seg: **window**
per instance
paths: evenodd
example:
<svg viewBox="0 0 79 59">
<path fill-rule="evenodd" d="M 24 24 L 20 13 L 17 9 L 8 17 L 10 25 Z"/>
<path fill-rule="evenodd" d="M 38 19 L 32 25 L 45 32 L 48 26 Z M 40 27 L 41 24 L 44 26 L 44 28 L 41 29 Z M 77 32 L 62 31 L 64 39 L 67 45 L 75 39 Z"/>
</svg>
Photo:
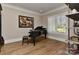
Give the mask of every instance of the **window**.
<svg viewBox="0 0 79 59">
<path fill-rule="evenodd" d="M 67 17 L 65 16 L 57 16 L 55 22 L 55 30 L 58 32 L 62 32 L 63 33 L 67 32 Z"/>
<path fill-rule="evenodd" d="M 67 28 L 68 24 L 67 26 L 68 22 L 68 18 L 65 16 L 61 15 L 59 16 L 49 16 L 48 19 L 48 32 L 51 32 L 49 33 L 53 32 L 66 33 L 67 33 Z"/>
</svg>

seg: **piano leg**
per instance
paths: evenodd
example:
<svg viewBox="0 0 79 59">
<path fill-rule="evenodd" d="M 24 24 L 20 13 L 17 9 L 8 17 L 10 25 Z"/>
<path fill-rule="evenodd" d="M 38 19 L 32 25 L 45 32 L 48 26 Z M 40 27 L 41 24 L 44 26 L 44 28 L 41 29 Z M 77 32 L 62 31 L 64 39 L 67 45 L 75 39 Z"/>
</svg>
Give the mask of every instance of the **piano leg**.
<svg viewBox="0 0 79 59">
<path fill-rule="evenodd" d="M 47 36 L 47 32 L 45 32 L 45 40 Z"/>
<path fill-rule="evenodd" d="M 45 39 L 46 39 L 47 34 L 47 30 L 44 31 Z"/>
<path fill-rule="evenodd" d="M 35 47 L 35 37 L 32 37 L 32 40 Z"/>
<path fill-rule="evenodd" d="M 47 35 L 48 34 L 45 34 L 45 40 Z"/>
</svg>

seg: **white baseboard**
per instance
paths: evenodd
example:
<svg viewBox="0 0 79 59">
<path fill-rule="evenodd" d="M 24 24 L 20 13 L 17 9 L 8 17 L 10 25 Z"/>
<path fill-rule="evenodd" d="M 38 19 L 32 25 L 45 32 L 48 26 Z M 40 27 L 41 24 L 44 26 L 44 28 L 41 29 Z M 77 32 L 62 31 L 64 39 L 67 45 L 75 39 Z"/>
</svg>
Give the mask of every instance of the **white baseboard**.
<svg viewBox="0 0 79 59">
<path fill-rule="evenodd" d="M 57 40 L 63 42 L 67 43 L 67 39 L 60 38 L 51 36 L 48 36 L 48 38 Z"/>
<path fill-rule="evenodd" d="M 21 41 L 23 39 L 21 38 L 15 38 L 13 39 L 5 40 L 5 44 L 14 42 Z M 51 36 L 48 36 L 48 38 L 53 39 L 60 41 L 67 43 L 67 39 L 64 39 Z"/>
<path fill-rule="evenodd" d="M 14 42 L 21 41 L 23 39 L 21 38 L 17 38 L 13 39 L 5 40 L 5 44 L 11 43 Z"/>
</svg>

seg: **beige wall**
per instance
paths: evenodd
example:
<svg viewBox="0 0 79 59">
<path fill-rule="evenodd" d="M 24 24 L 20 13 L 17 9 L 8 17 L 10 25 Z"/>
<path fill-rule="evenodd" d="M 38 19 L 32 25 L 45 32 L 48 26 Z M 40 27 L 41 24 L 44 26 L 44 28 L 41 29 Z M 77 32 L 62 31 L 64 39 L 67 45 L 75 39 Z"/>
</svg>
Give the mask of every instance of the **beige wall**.
<svg viewBox="0 0 79 59">
<path fill-rule="evenodd" d="M 47 28 L 48 24 L 48 20 L 47 22 L 48 19 L 46 15 L 42 15 L 44 16 L 41 16 L 41 25 L 46 28 Z"/>
<path fill-rule="evenodd" d="M 41 25 L 41 23 L 40 16 L 32 13 L 26 12 L 28 11 L 24 12 L 20 10 L 15 9 L 4 6 L 3 5 L 2 18 L 2 34 L 5 40 L 5 42 L 9 43 L 7 42 L 11 41 L 9 42 L 21 40 L 24 35 L 28 35 L 30 33 L 28 33 L 31 28 L 19 28 L 18 25 L 18 15 L 28 16 L 33 17 L 34 17 L 34 27 L 36 27 L 40 25 Z"/>
</svg>

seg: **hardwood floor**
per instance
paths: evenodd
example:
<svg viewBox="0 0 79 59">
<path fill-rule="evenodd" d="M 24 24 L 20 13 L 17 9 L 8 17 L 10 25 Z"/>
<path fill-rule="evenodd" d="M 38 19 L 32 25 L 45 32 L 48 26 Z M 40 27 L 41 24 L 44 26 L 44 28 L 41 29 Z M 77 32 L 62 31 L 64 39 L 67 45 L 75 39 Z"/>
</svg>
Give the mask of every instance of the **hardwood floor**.
<svg viewBox="0 0 79 59">
<path fill-rule="evenodd" d="M 32 46 L 34 45 L 31 43 L 27 44 L 26 42 L 22 47 L 22 42 L 21 41 L 19 42 L 12 43 L 6 44 L 2 49 L 2 53 L 1 51 L 0 55 L 65 55 L 66 47 L 67 45 L 64 43 L 56 40 L 48 39 L 40 38 L 42 39 L 38 41 L 40 42 L 36 42 L 36 46 Z"/>
</svg>

